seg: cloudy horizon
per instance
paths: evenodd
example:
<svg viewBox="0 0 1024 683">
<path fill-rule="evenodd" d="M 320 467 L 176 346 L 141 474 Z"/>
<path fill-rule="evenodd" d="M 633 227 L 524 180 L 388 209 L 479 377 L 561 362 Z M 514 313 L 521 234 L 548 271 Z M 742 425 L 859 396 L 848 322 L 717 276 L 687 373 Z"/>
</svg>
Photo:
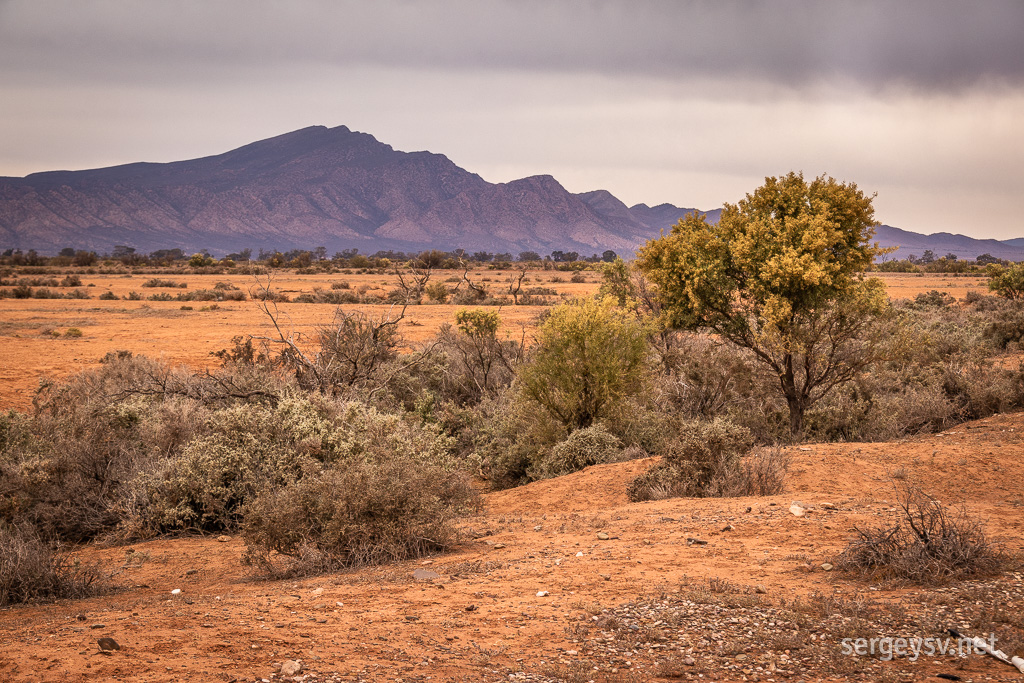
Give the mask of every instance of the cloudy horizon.
<svg viewBox="0 0 1024 683">
<path fill-rule="evenodd" d="M 629 204 L 666 202 L 708 210 L 739 199 L 769 177 L 797 169 L 812 177 L 826 173 L 874 194 L 877 220 L 920 233 L 950 232 L 997 240 L 1024 236 L 1020 212 L 1024 173 L 1024 3 L 1013 0 L 976 3 L 919 0 L 900 2 L 743 2 L 472 0 L 381 0 L 377 2 L 229 0 L 148 3 L 137 0 L 0 0 L 0 175 L 19 176 L 46 170 L 94 168 L 138 161 L 170 161 L 206 156 L 311 125 L 349 126 L 404 151 L 430 150 L 495 183 L 535 174 L 552 174 L 573 193 L 605 188 Z"/>
</svg>

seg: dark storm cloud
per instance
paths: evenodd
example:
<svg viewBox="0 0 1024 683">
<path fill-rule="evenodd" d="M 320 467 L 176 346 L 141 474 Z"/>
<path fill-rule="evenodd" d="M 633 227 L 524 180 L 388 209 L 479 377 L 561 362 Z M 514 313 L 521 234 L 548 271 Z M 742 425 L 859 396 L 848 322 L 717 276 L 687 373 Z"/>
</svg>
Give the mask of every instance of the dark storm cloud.
<svg viewBox="0 0 1024 683">
<path fill-rule="evenodd" d="M 0 4 L 0 58 L 6 78 L 43 79 L 71 76 L 85 80 L 174 80 L 239 78 L 240 69 L 291 68 L 302 64 L 632 74 L 672 79 L 745 78 L 791 85 L 848 80 L 872 87 L 894 85 L 946 92 L 992 82 L 1024 84 L 1024 1 L 951 2 L 947 0 L 859 1 L 686 2 L 675 0 L 606 0 L 553 2 L 546 0 L 377 0 L 373 2 L 218 0 L 147 2 L 124 0 L 11 0 Z"/>
</svg>

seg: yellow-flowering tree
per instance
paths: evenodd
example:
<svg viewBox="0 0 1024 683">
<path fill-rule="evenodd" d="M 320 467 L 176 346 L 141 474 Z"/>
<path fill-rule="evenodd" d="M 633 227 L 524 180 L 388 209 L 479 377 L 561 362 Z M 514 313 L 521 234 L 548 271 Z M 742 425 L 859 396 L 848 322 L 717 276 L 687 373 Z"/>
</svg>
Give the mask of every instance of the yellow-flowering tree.
<svg viewBox="0 0 1024 683">
<path fill-rule="evenodd" d="M 801 174 L 791 173 L 781 178 L 767 177 L 764 185 L 735 205 L 726 204 L 717 225 L 708 223 L 703 215 L 691 214 L 673 227 L 670 233 L 647 243 L 640 251 L 637 265 L 655 285 L 669 323 L 677 328 L 706 330 L 750 351 L 777 375 L 789 409 L 791 433 L 802 434 L 805 410 L 835 387 L 852 379 L 879 355 L 883 339 L 871 329 L 871 321 L 889 308 L 883 285 L 878 279 L 861 276 L 881 249 L 869 242 L 874 233 L 872 198 L 855 187 L 822 175 L 808 183 Z"/>
<path fill-rule="evenodd" d="M 646 372 L 649 349 L 645 325 L 631 312 L 617 306 L 614 299 L 607 297 L 578 299 L 555 307 L 538 331 L 536 352 L 530 362 L 520 369 L 518 379 L 525 395 L 541 405 L 570 431 L 591 426 L 596 420 L 608 415 L 617 407 L 620 400 L 639 393 Z"/>
</svg>

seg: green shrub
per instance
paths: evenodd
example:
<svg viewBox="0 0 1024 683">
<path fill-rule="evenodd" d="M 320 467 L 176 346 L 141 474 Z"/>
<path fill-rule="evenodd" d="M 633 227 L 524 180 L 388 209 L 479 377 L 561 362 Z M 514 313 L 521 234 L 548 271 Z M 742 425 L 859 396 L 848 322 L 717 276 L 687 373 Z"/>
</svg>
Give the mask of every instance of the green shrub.
<svg viewBox="0 0 1024 683">
<path fill-rule="evenodd" d="M 542 479 L 560 476 L 581 470 L 591 465 L 614 461 L 621 451 L 621 445 L 618 439 L 607 431 L 602 425 L 598 424 L 586 428 L 575 430 L 564 440 L 556 444 L 551 450 L 537 461 L 530 474 L 533 479 Z"/>
<path fill-rule="evenodd" d="M 943 308 L 956 304 L 956 299 L 947 293 L 935 290 L 931 290 L 926 293 L 918 293 L 912 302 L 908 305 L 915 308 Z"/>
<path fill-rule="evenodd" d="M 999 296 L 1012 300 L 1024 299 L 1024 263 L 1018 263 L 1008 267 L 997 264 L 992 264 L 987 267 L 987 271 L 990 276 L 989 289 Z"/>
<path fill-rule="evenodd" d="M 442 282 L 434 282 L 428 284 L 425 289 L 425 292 L 431 300 L 439 304 L 445 304 L 448 300 L 450 292 L 447 286 Z"/>
<path fill-rule="evenodd" d="M 587 427 L 616 410 L 622 401 L 641 392 L 649 371 L 647 329 L 631 312 L 616 306 L 611 297 L 602 299 L 579 299 L 553 308 L 537 333 L 538 345 L 531 359 L 519 372 L 520 385 L 524 394 L 570 430 Z"/>
</svg>

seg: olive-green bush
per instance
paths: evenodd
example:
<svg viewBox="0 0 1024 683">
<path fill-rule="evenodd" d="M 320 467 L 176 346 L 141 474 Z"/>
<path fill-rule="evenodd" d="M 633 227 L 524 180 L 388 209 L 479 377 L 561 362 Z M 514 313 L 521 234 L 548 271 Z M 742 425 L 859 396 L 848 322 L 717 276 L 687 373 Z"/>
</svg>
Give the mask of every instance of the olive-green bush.
<svg viewBox="0 0 1024 683">
<path fill-rule="evenodd" d="M 720 417 L 710 421 L 690 421 L 679 425 L 676 438 L 662 457 L 662 461 L 628 483 L 627 494 L 630 500 L 639 501 L 673 497 L 711 497 L 721 495 L 729 482 L 729 477 L 739 470 L 741 457 L 754 445 L 750 431 Z"/>
<path fill-rule="evenodd" d="M 560 476 L 581 470 L 591 465 L 613 461 L 622 450 L 619 440 L 600 424 L 575 430 L 564 440 L 556 444 L 546 453 L 537 459 L 530 472 L 531 478 L 542 479 Z"/>
<path fill-rule="evenodd" d="M 408 454 L 399 454 L 393 457 L 339 462 L 307 476 L 294 485 L 267 489 L 245 506 L 242 530 L 247 546 L 244 561 L 271 575 L 292 575 L 316 573 L 349 567 L 403 560 L 449 549 L 458 538 L 454 520 L 471 506 L 474 495 L 464 478 L 437 463 L 415 459 Z"/>
</svg>

